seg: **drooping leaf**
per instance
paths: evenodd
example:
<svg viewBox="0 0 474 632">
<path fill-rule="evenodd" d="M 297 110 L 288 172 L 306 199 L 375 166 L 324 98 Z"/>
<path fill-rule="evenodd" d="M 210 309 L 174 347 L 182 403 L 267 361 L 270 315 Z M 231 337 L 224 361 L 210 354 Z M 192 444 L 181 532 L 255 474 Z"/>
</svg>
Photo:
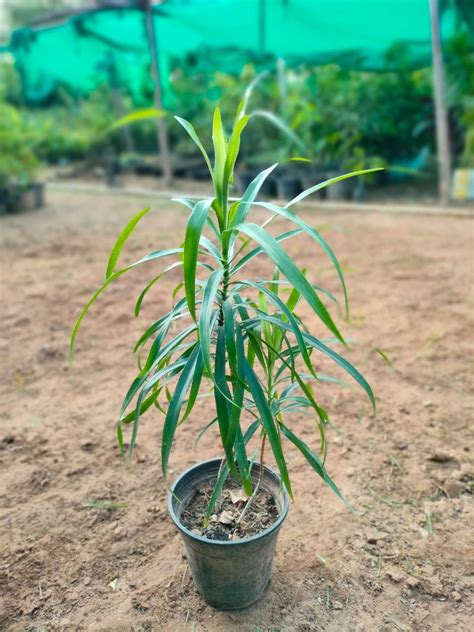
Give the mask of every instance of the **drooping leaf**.
<svg viewBox="0 0 474 632">
<path fill-rule="evenodd" d="M 185 399 L 193 378 L 193 374 L 198 356 L 201 352 L 199 345 L 197 342 L 194 348 L 182 370 L 169 405 L 163 428 L 161 453 L 162 457 L 162 474 L 166 480 L 168 462 L 180 411 Z"/>
<path fill-rule="evenodd" d="M 218 325 L 217 338 L 215 356 L 215 367 L 214 380 L 215 384 L 214 393 L 217 415 L 221 440 L 224 450 L 229 468 L 235 477 L 238 475 L 235 467 L 233 448 L 233 441 L 229 439 L 231 397 L 227 386 L 226 377 L 225 333 L 223 326 Z"/>
<path fill-rule="evenodd" d="M 250 183 L 242 196 L 240 201 L 236 204 L 236 210 L 230 222 L 230 227 L 236 226 L 245 221 L 249 210 L 256 198 L 263 184 L 267 178 L 278 165 L 278 162 L 266 169 L 260 172 Z"/>
<path fill-rule="evenodd" d="M 76 336 L 82 321 L 93 304 L 104 290 L 115 280 L 128 271 L 143 263 L 163 257 L 175 254 L 178 254 L 182 252 L 182 248 L 173 248 L 175 249 L 170 249 L 152 252 L 141 259 L 124 268 L 112 273 L 92 296 L 82 310 L 74 325 L 71 335 L 70 342 L 69 357 L 71 361 L 73 355 Z"/>
<path fill-rule="evenodd" d="M 285 205 L 287 207 L 291 206 L 299 202 L 307 197 L 312 194 L 326 187 L 336 183 L 342 180 L 356 176 L 371 173 L 377 171 L 384 170 L 380 167 L 378 168 L 374 168 L 356 171 L 340 175 L 341 176 L 334 177 L 322 182 L 315 185 L 307 189 L 299 194 Z"/>
<path fill-rule="evenodd" d="M 293 498 L 290 480 L 283 452 L 280 437 L 274 419 L 258 377 L 248 363 L 246 363 L 245 370 L 246 380 L 256 406 L 259 412 L 263 426 L 267 435 L 283 482 L 291 498 Z"/>
<path fill-rule="evenodd" d="M 307 332 L 303 332 L 303 337 L 308 345 L 320 351 L 329 357 L 348 373 L 363 388 L 370 400 L 375 411 L 376 404 L 374 394 L 369 384 L 359 371 L 344 358 L 322 342 Z M 291 331 L 290 326 L 282 320 L 272 316 L 259 314 L 258 318 L 249 320 L 245 324 L 245 328 L 260 325 L 260 319 L 264 318 L 278 325 L 282 328 Z"/>
<path fill-rule="evenodd" d="M 162 110 L 156 108 L 150 107 L 152 108 L 144 108 L 136 110 L 118 119 L 109 129 L 111 131 L 135 122 L 152 119 L 160 118 L 165 116 L 166 112 Z"/>
<path fill-rule="evenodd" d="M 209 375 L 213 375 L 211 360 L 211 338 L 212 334 L 211 319 L 213 310 L 213 306 L 223 274 L 223 269 L 217 269 L 208 278 L 204 291 L 200 316 L 198 325 L 199 337 L 204 365 Z"/>
<path fill-rule="evenodd" d="M 285 277 L 298 289 L 307 302 L 325 325 L 340 341 L 344 343 L 344 339 L 332 319 L 325 306 L 319 298 L 314 289 L 286 252 L 281 247 L 275 239 L 259 226 L 255 224 L 250 223 L 239 225 L 235 228 L 256 240 L 277 266 Z"/>
<path fill-rule="evenodd" d="M 290 330 L 295 336 L 299 349 L 305 364 L 310 372 L 315 377 L 317 377 L 306 348 L 306 346 L 303 335 L 293 314 L 283 301 L 273 292 L 264 286 L 257 283 L 249 282 L 243 282 L 246 286 L 252 287 L 265 294 L 282 313 L 287 319 L 291 329 Z"/>
<path fill-rule="evenodd" d="M 183 265 L 183 261 L 179 261 L 172 264 L 166 268 L 159 274 L 152 279 L 145 287 L 141 293 L 135 305 L 134 312 L 135 317 L 139 316 L 142 304 L 145 297 L 149 290 L 161 279 L 163 275 L 172 270 Z"/>
<path fill-rule="evenodd" d="M 305 145 L 298 136 L 294 133 L 292 129 L 288 127 L 282 119 L 271 112 L 266 110 L 254 110 L 250 116 L 255 117 L 263 118 L 267 120 L 278 129 L 294 143 L 303 153 L 307 153 L 307 149 Z"/>
<path fill-rule="evenodd" d="M 111 252 L 108 263 L 105 277 L 106 279 L 113 274 L 122 249 L 125 243 L 135 228 L 138 223 L 151 209 L 151 207 L 147 207 L 135 215 L 126 225 L 120 234 Z"/>
<path fill-rule="evenodd" d="M 280 427 L 283 435 L 289 439 L 299 450 L 314 470 L 335 493 L 351 512 L 353 509 L 344 497 L 334 482 L 327 473 L 324 466 L 315 453 L 311 450 L 307 444 L 296 435 L 287 427 L 284 424 L 280 423 Z"/>
<path fill-rule="evenodd" d="M 319 232 L 314 228 L 311 227 L 292 211 L 286 208 L 271 203 L 263 202 L 257 202 L 256 205 L 267 209 L 291 221 L 296 224 L 317 243 L 319 244 L 331 261 L 338 275 L 343 289 L 347 317 L 349 314 L 349 307 L 347 290 L 342 270 L 338 260 L 335 254 L 329 245 Z"/>
<path fill-rule="evenodd" d="M 174 117 L 177 121 L 186 131 L 201 152 L 205 160 L 207 166 L 212 178 L 213 172 L 211 164 L 209 157 L 198 136 L 192 124 L 188 121 L 180 117 L 176 116 Z"/>
<path fill-rule="evenodd" d="M 192 211 L 187 224 L 185 237 L 183 259 L 184 284 L 187 303 L 192 318 L 196 320 L 195 300 L 196 284 L 196 274 L 199 243 L 202 231 L 213 200 L 208 199 L 197 203 Z"/>
<path fill-rule="evenodd" d="M 257 256 L 265 252 L 265 248 L 260 246 L 255 248 L 250 251 L 239 260 L 231 269 L 231 274 L 233 275 L 237 272 L 243 267 L 251 260 Z M 294 236 L 303 233 L 302 229 L 296 229 L 294 230 L 288 231 L 277 236 L 273 238 L 278 242 L 285 240 Z"/>
</svg>

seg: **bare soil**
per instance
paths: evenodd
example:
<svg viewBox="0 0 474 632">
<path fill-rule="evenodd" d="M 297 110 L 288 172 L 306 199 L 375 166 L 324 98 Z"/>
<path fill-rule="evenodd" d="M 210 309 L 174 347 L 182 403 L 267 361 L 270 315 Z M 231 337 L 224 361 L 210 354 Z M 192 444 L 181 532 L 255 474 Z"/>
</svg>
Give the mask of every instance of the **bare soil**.
<svg viewBox="0 0 474 632">
<path fill-rule="evenodd" d="M 1 592 L 0 629 L 12 631 L 293 631 L 466 631 L 474 629 L 472 606 L 472 512 L 473 302 L 473 221 L 468 218 L 300 211 L 324 232 L 344 265 L 352 302 L 352 324 L 340 323 L 351 344 L 346 356 L 361 368 L 375 390 L 379 405 L 375 416 L 361 393 L 329 384 L 320 393 L 321 404 L 333 413 L 328 469 L 356 510 L 352 515 L 288 445 L 288 460 L 296 497 L 279 537 L 272 582 L 261 601 L 243 612 L 221 613 L 207 606 L 193 587 L 179 535 L 166 514 L 166 490 L 160 477 L 159 442 L 162 419 L 158 413 L 143 418 L 135 461 L 123 462 L 116 447 L 114 426 L 122 396 L 136 370 L 130 350 L 141 330 L 169 305 L 169 291 L 179 280 L 175 269 L 154 289 L 138 322 L 131 308 L 143 283 L 153 275 L 154 265 L 134 270 L 110 287 L 82 326 L 74 366 L 67 364 L 67 341 L 74 317 L 104 276 L 107 255 L 120 229 L 144 201 L 82 194 L 49 193 L 48 207 L 38 212 L 0 218 L 1 323 L 0 330 Z M 176 205 L 159 202 L 126 246 L 125 262 L 150 250 L 180 243 L 187 214 Z M 175 475 L 200 459 L 221 456 L 214 432 L 206 433 L 196 453 L 192 449 L 198 431 L 213 417 L 210 399 L 201 400 L 194 415 L 180 429 L 171 462 Z M 304 237 L 287 245 L 315 281 L 340 294 L 337 280 L 326 258 Z M 317 446 L 313 419 L 300 413 L 293 421 L 306 440 Z M 262 262 L 254 271 L 269 274 L 270 266 Z M 390 365 L 375 351 L 378 347 L 392 360 Z M 319 334 L 319 324 L 307 317 L 311 329 Z M 324 372 L 336 375 L 332 367 L 323 365 Z"/>
</svg>

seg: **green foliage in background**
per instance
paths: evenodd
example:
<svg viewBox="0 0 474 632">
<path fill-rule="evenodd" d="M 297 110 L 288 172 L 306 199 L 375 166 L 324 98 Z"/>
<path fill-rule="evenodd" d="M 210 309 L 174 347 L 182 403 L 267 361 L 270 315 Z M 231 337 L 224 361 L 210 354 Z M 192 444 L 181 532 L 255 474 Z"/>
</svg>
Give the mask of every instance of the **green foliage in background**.
<svg viewBox="0 0 474 632">
<path fill-rule="evenodd" d="M 414 70 L 402 64 L 405 52 L 401 45 L 387 53 L 387 71 L 377 73 L 349 70 L 334 63 L 316 67 L 308 65 L 266 73 L 253 97 L 256 110 L 274 111 L 301 141 L 304 151 L 288 138 L 285 142 L 266 118 L 257 118 L 241 141 L 241 166 L 258 167 L 273 161 L 288 162 L 295 154 L 310 157 L 313 169 L 338 170 L 362 169 L 382 165 L 427 169 L 427 157 L 435 154 L 435 139 L 431 68 Z M 59 89 L 53 102 L 47 107 L 32 109 L 24 106 L 20 81 L 9 57 L 0 63 L 0 101 L 19 108 L 26 126 L 28 142 L 37 159 L 51 164 L 87 159 L 91 162 L 133 151 L 150 154 L 156 152 L 156 130 L 151 120 L 136 124 L 130 131 L 133 147 L 127 146 L 120 133 L 107 134 L 114 121 L 134 108 L 130 97 L 103 85 L 86 99 L 72 97 L 63 89 Z M 259 69 L 249 63 L 237 74 L 214 73 L 184 65 L 174 69 L 171 78 L 174 96 L 174 109 L 193 122 L 198 135 L 205 139 L 207 123 L 219 101 L 223 118 L 229 119 L 242 86 L 248 84 L 258 76 Z M 474 42 L 470 32 L 463 32 L 445 43 L 445 54 L 451 139 L 455 164 L 470 166 L 474 165 Z M 171 126 L 170 131 L 172 150 L 178 156 L 191 156 L 197 151 L 194 145 Z M 212 150 L 211 142 L 204 141 L 206 151 Z M 392 57 L 397 69 L 390 71 Z"/>
<path fill-rule="evenodd" d="M 23 188 L 27 186 L 33 181 L 38 163 L 33 151 L 28 129 L 21 112 L 13 106 L 0 101 L 0 190 L 13 186 Z"/>
<path fill-rule="evenodd" d="M 97 158 L 101 155 L 118 150 L 117 136 L 106 133 L 118 117 L 111 103 L 109 90 L 105 88 L 100 88 L 87 99 L 73 100 L 66 94 L 62 95 L 62 104 L 45 109 L 25 110 L 25 117 L 35 153 L 41 161 L 52 163 L 91 158 Z"/>
<path fill-rule="evenodd" d="M 447 67 L 447 83 L 448 101 L 451 117 L 451 135 L 454 153 L 460 156 L 460 166 L 474 168 L 474 36 L 468 33 L 461 33 L 450 41 L 448 45 L 447 53 L 451 62 Z"/>
</svg>

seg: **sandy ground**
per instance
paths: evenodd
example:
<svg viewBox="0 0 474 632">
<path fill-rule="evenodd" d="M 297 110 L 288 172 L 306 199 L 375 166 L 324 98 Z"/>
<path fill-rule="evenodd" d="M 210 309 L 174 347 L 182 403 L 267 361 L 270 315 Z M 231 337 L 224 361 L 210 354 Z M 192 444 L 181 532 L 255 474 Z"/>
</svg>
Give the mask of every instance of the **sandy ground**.
<svg viewBox="0 0 474 632">
<path fill-rule="evenodd" d="M 75 364 L 68 368 L 66 355 L 69 330 L 81 306 L 103 277 L 108 252 L 122 226 L 144 201 L 81 194 L 49 193 L 47 209 L 0 219 L 1 320 L 0 331 L 1 595 L 0 628 L 5 630 L 166 631 L 465 631 L 472 630 L 472 486 L 473 324 L 473 221 L 466 218 L 315 212 L 301 212 L 324 232 L 345 267 L 352 305 L 352 325 L 341 323 L 352 344 L 348 354 L 370 380 L 379 399 L 376 417 L 360 392 L 327 385 L 321 396 L 338 431 L 332 431 L 328 469 L 358 511 L 351 515 L 293 451 L 287 452 L 297 499 L 280 534 L 272 582 L 261 601 L 245 611 L 221 614 L 206 606 L 193 587 L 178 535 L 167 516 L 158 452 L 161 416 L 144 417 L 135 461 L 124 463 L 115 444 L 114 423 L 125 388 L 134 376 L 135 365 L 130 350 L 139 332 L 169 304 L 168 293 L 178 277 L 168 277 L 151 296 L 138 322 L 131 310 L 142 283 L 153 275 L 153 264 L 126 275 L 102 297 L 81 330 Z M 123 259 L 132 260 L 152 249 L 179 244 L 186 216 L 177 206 L 160 202 L 130 240 Z M 203 400 L 182 429 L 171 462 L 175 474 L 198 460 L 217 455 L 215 435 L 209 432 L 196 453 L 192 442 L 211 414 L 209 400 Z M 337 280 L 326 259 L 304 237 L 287 247 L 308 268 L 313 279 L 338 292 Z M 295 419 L 304 437 L 316 445 L 311 418 L 301 415 Z M 382 348 L 392 359 L 390 367 L 373 349 Z M 109 501 L 110 509 L 93 506 L 98 501 Z"/>
</svg>

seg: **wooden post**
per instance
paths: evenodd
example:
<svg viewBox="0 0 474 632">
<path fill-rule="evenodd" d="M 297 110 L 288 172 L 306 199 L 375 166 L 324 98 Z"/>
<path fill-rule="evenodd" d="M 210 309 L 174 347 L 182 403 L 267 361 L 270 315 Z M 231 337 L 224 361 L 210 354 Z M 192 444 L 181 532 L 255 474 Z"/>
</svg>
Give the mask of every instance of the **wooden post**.
<svg viewBox="0 0 474 632">
<path fill-rule="evenodd" d="M 447 111 L 445 101 L 445 90 L 444 73 L 441 42 L 439 18 L 439 4 L 438 0 L 430 0 L 431 36 L 432 44 L 433 77 L 436 130 L 438 174 L 440 202 L 444 205 L 448 205 L 450 196 L 451 165 Z"/>
<path fill-rule="evenodd" d="M 157 109 L 163 110 L 163 106 L 161 85 L 158 61 L 158 51 L 156 30 L 154 24 L 152 7 L 150 0 L 141 0 L 141 4 L 144 12 L 150 52 L 152 74 L 154 86 L 154 104 Z M 165 185 L 168 186 L 172 185 L 173 176 L 167 126 L 166 117 L 161 117 L 157 119 L 157 136 Z"/>
</svg>

